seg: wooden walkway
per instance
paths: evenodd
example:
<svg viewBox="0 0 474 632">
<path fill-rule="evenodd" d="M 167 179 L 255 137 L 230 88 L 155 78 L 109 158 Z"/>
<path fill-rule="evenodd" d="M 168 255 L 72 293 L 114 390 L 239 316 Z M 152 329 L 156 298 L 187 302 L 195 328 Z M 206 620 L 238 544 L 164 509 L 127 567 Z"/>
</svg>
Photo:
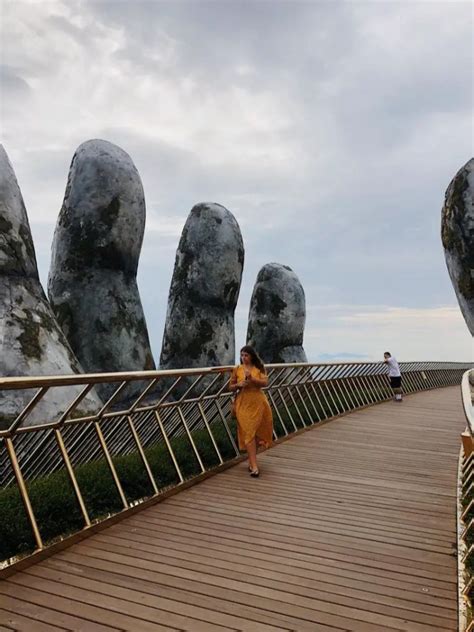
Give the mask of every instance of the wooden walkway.
<svg viewBox="0 0 474 632">
<path fill-rule="evenodd" d="M 401 404 L 389 402 L 345 416 L 284 442 L 261 456 L 261 479 L 251 479 L 242 463 L 129 518 L 40 563 L 0 582 L 0 630 L 107 632 L 111 630 L 218 632 L 235 629 L 250 632 L 355 630 L 360 632 L 456 630 L 456 486 L 459 434 L 465 427 L 459 388 L 453 387 L 410 396 Z"/>
</svg>

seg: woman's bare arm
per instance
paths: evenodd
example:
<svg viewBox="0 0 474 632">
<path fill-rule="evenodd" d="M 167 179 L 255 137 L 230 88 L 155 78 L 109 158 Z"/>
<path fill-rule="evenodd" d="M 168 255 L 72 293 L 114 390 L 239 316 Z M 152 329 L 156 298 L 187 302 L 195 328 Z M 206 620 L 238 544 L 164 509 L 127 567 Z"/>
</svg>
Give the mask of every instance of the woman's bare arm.
<svg viewBox="0 0 474 632">
<path fill-rule="evenodd" d="M 229 391 L 234 392 L 240 388 L 239 384 L 235 381 L 236 382 L 229 381 L 228 388 Z"/>
<path fill-rule="evenodd" d="M 266 387 L 268 384 L 268 376 L 264 374 L 261 374 L 262 377 L 259 378 L 249 377 L 248 382 L 260 388 Z"/>
<path fill-rule="evenodd" d="M 232 392 L 234 392 L 242 388 L 245 384 L 245 382 L 238 382 L 237 379 L 237 374 L 233 373 L 229 381 L 228 386 L 228 390 Z"/>
</svg>

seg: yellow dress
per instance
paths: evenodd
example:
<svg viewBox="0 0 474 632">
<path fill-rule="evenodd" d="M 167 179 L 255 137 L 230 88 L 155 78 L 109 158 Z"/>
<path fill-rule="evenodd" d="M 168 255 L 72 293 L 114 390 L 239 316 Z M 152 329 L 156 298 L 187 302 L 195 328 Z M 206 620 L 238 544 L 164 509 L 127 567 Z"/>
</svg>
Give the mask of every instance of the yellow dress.
<svg viewBox="0 0 474 632">
<path fill-rule="evenodd" d="M 273 421 L 271 407 L 264 392 L 258 386 L 250 385 L 239 391 L 236 398 L 236 409 L 239 449 L 244 450 L 249 443 L 256 437 L 257 445 L 263 445 L 268 448 L 271 444 L 273 436 Z M 240 365 L 233 370 L 230 382 L 232 384 L 239 382 L 244 381 L 245 377 L 244 367 Z M 267 376 L 254 366 L 251 370 L 251 376 L 256 379 L 263 379 Z"/>
</svg>

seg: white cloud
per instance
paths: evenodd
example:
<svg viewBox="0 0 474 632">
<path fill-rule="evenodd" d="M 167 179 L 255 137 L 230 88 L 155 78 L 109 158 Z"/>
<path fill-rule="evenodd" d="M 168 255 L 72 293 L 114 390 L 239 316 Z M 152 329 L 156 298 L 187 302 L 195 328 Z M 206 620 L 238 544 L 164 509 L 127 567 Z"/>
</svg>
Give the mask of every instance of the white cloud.
<svg viewBox="0 0 474 632">
<path fill-rule="evenodd" d="M 348 305 L 313 305 L 310 314 L 322 314 L 319 320 L 313 317 L 305 335 L 305 346 L 312 357 L 327 353 L 332 353 L 334 349 L 342 349 L 347 353 L 355 355 L 364 355 L 371 360 L 378 360 L 386 349 L 390 350 L 401 360 L 447 360 L 474 361 L 474 351 L 473 342 L 458 308 L 450 306 L 441 306 L 430 308 L 412 308 L 377 305 L 360 306 Z"/>
<path fill-rule="evenodd" d="M 184 226 L 184 222 L 172 216 L 166 216 L 154 214 L 150 216 L 150 213 L 148 213 L 146 224 L 146 231 L 156 233 L 165 238 L 175 238 L 179 239 Z"/>
<path fill-rule="evenodd" d="M 143 178 L 148 214 L 139 280 L 156 357 L 159 353 L 168 290 L 180 231 L 192 206 L 199 201 L 216 201 L 228 207 L 240 223 L 246 247 L 246 261 L 237 317 L 237 345 L 244 341 L 249 300 L 258 269 L 270 260 L 290 265 L 302 280 L 308 302 L 306 344 L 309 357 L 339 352 L 378 355 L 388 341 L 405 357 L 465 359 L 469 340 L 445 268 L 439 236 L 440 209 L 449 180 L 472 153 L 472 20 L 470 3 L 426 2 L 208 2 L 128 2 L 56 0 L 34 2 L 2 1 L 1 110 L 4 143 L 17 174 L 29 214 L 43 282 L 47 276 L 52 235 L 64 192 L 70 161 L 77 146 L 89 138 L 104 138 L 128 150 Z"/>
</svg>

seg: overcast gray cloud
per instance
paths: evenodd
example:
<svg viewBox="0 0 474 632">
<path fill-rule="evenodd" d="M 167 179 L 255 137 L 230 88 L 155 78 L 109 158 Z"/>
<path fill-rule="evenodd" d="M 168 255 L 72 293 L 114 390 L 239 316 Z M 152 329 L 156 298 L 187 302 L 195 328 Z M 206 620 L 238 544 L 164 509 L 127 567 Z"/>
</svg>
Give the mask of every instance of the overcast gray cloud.
<svg viewBox="0 0 474 632">
<path fill-rule="evenodd" d="M 191 207 L 199 201 L 217 201 L 233 212 L 241 226 L 246 248 L 246 261 L 237 317 L 237 345 L 244 341 L 249 300 L 258 269 L 271 260 L 292 266 L 306 290 L 308 313 L 305 345 L 310 359 L 347 356 L 375 358 L 387 347 L 405 359 L 466 359 L 472 355 L 471 338 L 460 314 L 445 267 L 439 235 L 440 210 L 447 185 L 457 169 L 472 156 L 473 16 L 470 2 L 407 2 L 149 1 L 2 1 L 1 134 L 25 197 L 43 281 L 47 278 L 52 235 L 64 192 L 70 160 L 78 144 L 89 138 L 104 138 L 121 146 L 133 157 L 143 179 L 147 204 L 147 227 L 139 272 L 139 282 L 156 359 L 160 350 L 168 291 L 179 234 Z"/>
</svg>

